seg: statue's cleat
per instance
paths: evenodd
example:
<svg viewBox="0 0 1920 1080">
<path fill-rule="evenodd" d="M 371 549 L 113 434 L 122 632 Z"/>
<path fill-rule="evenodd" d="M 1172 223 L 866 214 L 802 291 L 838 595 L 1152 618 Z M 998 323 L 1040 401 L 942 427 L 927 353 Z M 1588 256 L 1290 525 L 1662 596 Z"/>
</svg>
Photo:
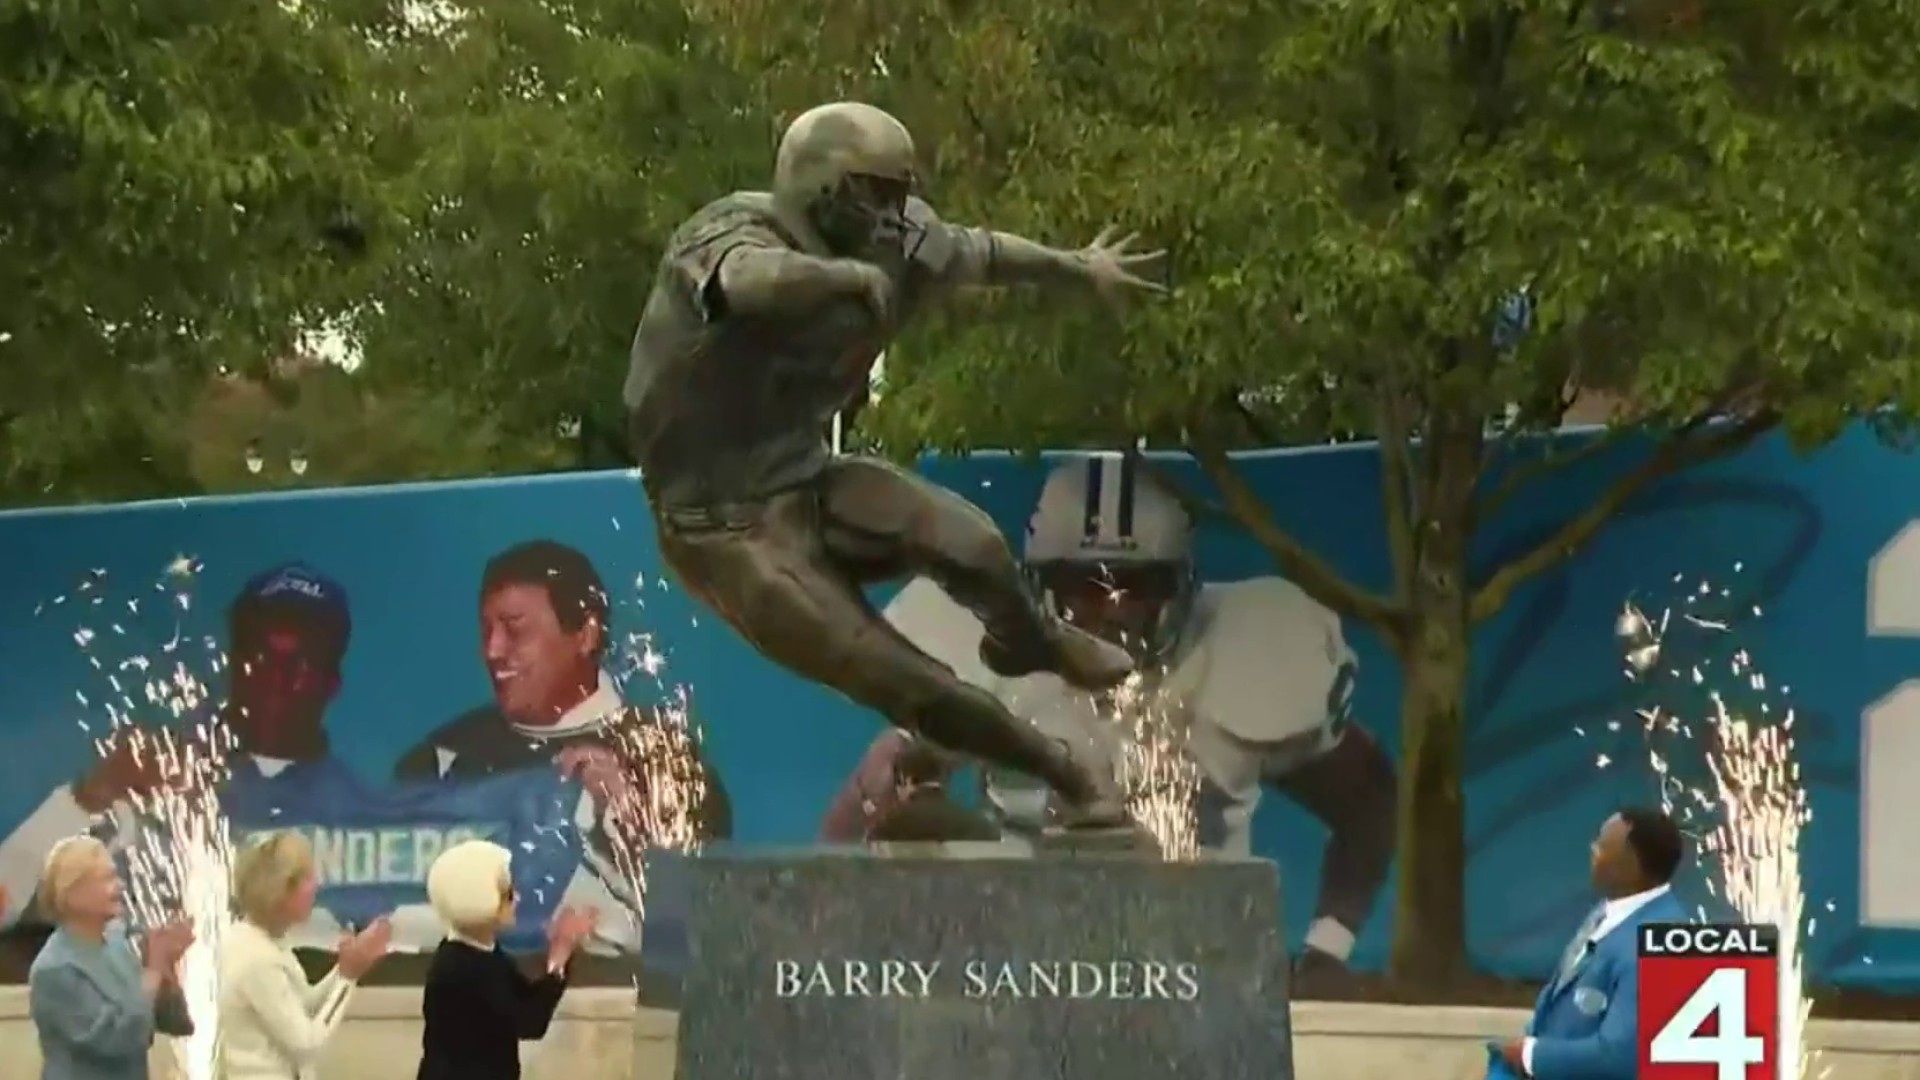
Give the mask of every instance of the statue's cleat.
<svg viewBox="0 0 1920 1080">
<path fill-rule="evenodd" d="M 1044 647 L 1030 654 L 1012 649 L 990 636 L 983 638 L 980 647 L 981 660 L 990 670 L 1004 678 L 1017 678 L 1043 671 L 1052 672 L 1074 687 L 1089 692 L 1105 691 L 1122 683 L 1135 672 L 1135 663 L 1126 650 L 1084 630 L 1056 620 L 1049 628 Z"/>
<path fill-rule="evenodd" d="M 1076 832 L 1102 830 L 1132 829 L 1134 822 L 1127 808 L 1124 792 L 1111 768 L 1092 765 L 1075 759 L 1072 763 L 1079 780 L 1070 789 L 1056 792 L 1051 803 L 1057 828 Z"/>
</svg>

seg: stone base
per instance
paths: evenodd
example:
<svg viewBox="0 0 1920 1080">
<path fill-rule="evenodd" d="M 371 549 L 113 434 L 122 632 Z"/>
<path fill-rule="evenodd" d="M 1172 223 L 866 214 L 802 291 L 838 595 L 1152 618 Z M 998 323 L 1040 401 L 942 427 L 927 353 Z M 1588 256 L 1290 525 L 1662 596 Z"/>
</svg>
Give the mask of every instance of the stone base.
<svg viewBox="0 0 1920 1080">
<path fill-rule="evenodd" d="M 1215 859 L 1182 864 L 1082 851 L 1069 858 L 1011 856 L 990 849 L 883 856 L 852 848 L 769 854 L 717 850 L 689 861 L 689 963 L 682 986 L 678 1080 L 865 1080 L 1291 1080 L 1292 1062 L 1277 870 L 1267 861 Z"/>
</svg>

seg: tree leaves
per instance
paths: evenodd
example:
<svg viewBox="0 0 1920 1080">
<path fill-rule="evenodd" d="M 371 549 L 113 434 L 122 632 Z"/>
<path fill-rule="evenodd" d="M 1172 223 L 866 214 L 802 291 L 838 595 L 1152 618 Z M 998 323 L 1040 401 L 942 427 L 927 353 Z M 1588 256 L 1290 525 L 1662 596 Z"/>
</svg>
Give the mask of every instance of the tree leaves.
<svg viewBox="0 0 1920 1080">
<path fill-rule="evenodd" d="M 178 456 L 157 419 L 206 373 L 224 367 L 260 369 L 287 344 L 302 313 L 328 307 L 335 274 L 320 232 L 323 209 L 357 193 L 352 157 L 339 144 L 364 118 L 350 89 L 362 50 L 352 32 L 317 13 L 240 0 L 193 4 L 123 0 L 103 5 L 0 3 L 0 199 L 9 207 L 0 227 L 0 495 L 8 499 L 150 495 L 156 482 L 178 489 L 177 474 L 155 474 L 138 463 Z"/>
<path fill-rule="evenodd" d="M 368 290 L 381 300 L 356 318 L 368 378 L 381 386 L 433 387 L 516 432 L 549 432 L 562 418 L 612 409 L 624 371 L 623 357 L 666 234 L 693 209 L 751 177 L 742 160 L 762 166 L 771 148 L 765 119 L 740 115 L 715 90 L 729 85 L 725 70 L 677 3 L 489 3 L 470 10 L 458 35 L 414 40 L 391 58 L 385 74 L 412 105 L 407 233 L 384 254 Z"/>
</svg>

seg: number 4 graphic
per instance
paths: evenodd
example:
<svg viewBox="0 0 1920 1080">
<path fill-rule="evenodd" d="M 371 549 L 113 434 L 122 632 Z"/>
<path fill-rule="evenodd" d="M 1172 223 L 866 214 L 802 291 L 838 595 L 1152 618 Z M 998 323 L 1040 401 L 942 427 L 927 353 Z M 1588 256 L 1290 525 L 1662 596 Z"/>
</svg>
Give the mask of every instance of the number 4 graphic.
<svg viewBox="0 0 1920 1080">
<path fill-rule="evenodd" d="M 1652 1039 L 1648 1047 L 1648 1060 L 1657 1065 L 1716 1065 L 1717 1080 L 1745 1080 L 1749 1068 L 1765 1062 L 1765 1039 L 1748 1031 L 1746 1006 L 1748 987 L 1747 971 L 1740 968 L 1721 968 L 1712 972 Z M 1717 1034 L 1700 1035 L 1701 1027 L 1717 1015 Z"/>
</svg>

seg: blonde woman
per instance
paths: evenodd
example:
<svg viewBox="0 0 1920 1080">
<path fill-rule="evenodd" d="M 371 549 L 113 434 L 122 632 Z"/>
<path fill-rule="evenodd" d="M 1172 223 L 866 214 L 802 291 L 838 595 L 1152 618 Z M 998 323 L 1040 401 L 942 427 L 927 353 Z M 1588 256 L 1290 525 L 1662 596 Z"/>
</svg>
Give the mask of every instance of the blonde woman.
<svg viewBox="0 0 1920 1080">
<path fill-rule="evenodd" d="M 235 906 L 241 918 L 229 929 L 221 948 L 222 1056 L 225 1080 L 313 1080 L 321 1051 L 342 1018 L 346 1000 L 353 987 L 388 951 L 392 928 L 385 918 L 339 941 L 336 967 L 317 983 L 310 983 L 284 935 L 307 920 L 313 911 L 318 884 L 311 850 L 305 838 L 294 832 L 274 832 L 251 838 L 234 861 Z"/>
<path fill-rule="evenodd" d="M 124 926 L 121 882 L 106 847 L 91 836 L 75 836 L 57 842 L 48 855 L 39 892 L 58 926 L 32 963 L 29 977 L 31 1014 L 42 1047 L 42 1080 L 148 1080 L 148 1052 L 156 1032 L 179 1036 L 191 1034 L 192 1025 L 177 983 L 177 963 L 192 941 L 191 929 L 178 922 L 159 927 L 147 935 L 143 956 L 137 955 Z"/>
</svg>

